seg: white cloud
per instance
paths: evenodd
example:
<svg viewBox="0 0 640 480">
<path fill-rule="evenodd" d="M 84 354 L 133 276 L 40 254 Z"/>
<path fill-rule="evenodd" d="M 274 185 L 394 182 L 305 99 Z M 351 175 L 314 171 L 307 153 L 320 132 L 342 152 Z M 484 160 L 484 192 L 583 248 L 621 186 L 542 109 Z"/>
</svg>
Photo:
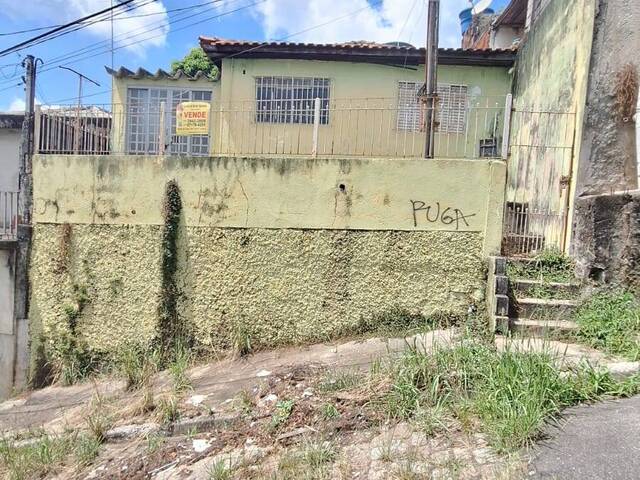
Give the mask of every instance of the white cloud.
<svg viewBox="0 0 640 480">
<path fill-rule="evenodd" d="M 127 45 L 124 49 L 141 56 L 147 48 L 152 47 L 164 46 L 169 29 L 167 13 L 162 1 L 157 1 L 145 4 L 140 0 L 141 7 L 124 11 L 125 7 L 115 11 L 113 24 L 116 41 L 116 46 Z M 34 26 L 47 25 L 54 23 L 66 23 L 104 9 L 111 6 L 111 0 L 29 0 L 25 2 L 17 2 L 13 0 L 0 0 L 0 8 L 4 14 L 16 20 L 33 22 Z M 111 39 L 111 22 L 108 20 L 95 23 L 81 30 L 87 32 L 101 40 Z M 79 44 L 78 49 L 86 45 Z M 128 39 L 130 33 L 132 38 Z"/>
<path fill-rule="evenodd" d="M 374 7 L 366 0 L 310 0 L 303 2 L 296 0 L 267 0 L 256 7 L 258 18 L 262 25 L 268 39 L 278 39 L 303 30 L 310 30 L 290 38 L 291 41 L 329 43 L 356 40 L 368 40 L 381 42 L 404 41 L 417 46 L 424 46 L 426 35 L 426 0 L 384 0 Z M 461 37 L 458 15 L 461 10 L 469 6 L 468 0 L 442 0 L 440 16 L 440 45 L 446 47 L 460 47 Z M 347 16 L 341 20 L 331 21 L 337 18 Z M 318 28 L 311 28 L 326 23 Z M 347 15 L 356 11 L 355 15 Z"/>
<path fill-rule="evenodd" d="M 26 105 L 24 100 L 16 97 L 11 102 L 6 110 L 10 112 L 17 112 L 24 111 Z"/>
</svg>

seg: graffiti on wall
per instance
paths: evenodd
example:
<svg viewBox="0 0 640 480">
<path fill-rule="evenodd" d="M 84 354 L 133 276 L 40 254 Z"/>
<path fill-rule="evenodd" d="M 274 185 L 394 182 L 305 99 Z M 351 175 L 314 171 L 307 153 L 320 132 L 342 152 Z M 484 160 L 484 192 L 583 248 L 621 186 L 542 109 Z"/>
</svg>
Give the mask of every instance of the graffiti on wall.
<svg viewBox="0 0 640 480">
<path fill-rule="evenodd" d="M 417 227 L 425 222 L 433 224 L 438 223 L 452 228 L 458 231 L 462 227 L 469 227 L 469 219 L 477 215 L 474 213 L 470 214 L 466 214 L 458 208 L 441 205 L 439 201 L 434 204 L 427 204 L 427 202 L 410 200 L 412 208 L 414 227 Z"/>
</svg>

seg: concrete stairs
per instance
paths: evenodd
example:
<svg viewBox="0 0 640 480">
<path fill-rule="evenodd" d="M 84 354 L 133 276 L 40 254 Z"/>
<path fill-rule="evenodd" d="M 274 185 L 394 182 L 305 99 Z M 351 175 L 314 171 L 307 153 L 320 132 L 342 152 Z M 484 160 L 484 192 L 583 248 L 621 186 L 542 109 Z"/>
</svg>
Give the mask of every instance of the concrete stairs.
<svg viewBox="0 0 640 480">
<path fill-rule="evenodd" d="M 513 334 L 517 334 L 521 336 L 536 337 L 565 338 L 577 329 L 577 325 L 573 320 L 575 311 L 578 306 L 578 299 L 580 285 L 569 278 L 554 279 L 553 272 L 546 271 L 537 273 L 535 263 L 527 260 L 509 258 L 507 272 L 509 280 L 509 293 L 508 330 Z"/>
</svg>

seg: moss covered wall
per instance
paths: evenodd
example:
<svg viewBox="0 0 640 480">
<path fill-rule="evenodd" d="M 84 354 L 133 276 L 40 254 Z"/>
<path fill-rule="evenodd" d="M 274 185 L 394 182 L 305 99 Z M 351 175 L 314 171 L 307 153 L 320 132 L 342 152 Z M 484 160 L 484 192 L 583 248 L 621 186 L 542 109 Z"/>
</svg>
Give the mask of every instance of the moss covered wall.
<svg viewBox="0 0 640 480">
<path fill-rule="evenodd" d="M 502 162 L 398 160 L 377 159 L 356 161 L 297 159 L 271 163 L 253 159 L 166 159 L 151 157 L 60 157 L 36 157 L 34 163 L 36 220 L 31 268 L 31 337 L 51 342 L 70 331 L 93 351 L 108 352 L 131 340 L 147 343 L 157 337 L 162 273 L 162 210 L 164 189 L 169 179 L 176 179 L 182 200 L 178 238 L 177 311 L 180 320 L 200 344 L 228 349 L 234 332 L 240 329 L 252 336 L 253 343 L 265 346 L 321 340 L 352 331 L 360 322 L 396 309 L 425 316 L 437 311 L 464 313 L 470 304 L 482 301 L 485 256 L 499 249 L 505 170 Z M 200 193 L 208 189 L 213 197 L 205 212 Z"/>
<path fill-rule="evenodd" d="M 255 343 L 267 345 L 323 340 L 355 329 L 359 322 L 395 309 L 426 314 L 438 311 L 464 313 L 469 305 L 482 299 L 483 278 L 482 237 L 477 233 L 399 232 L 198 228 L 189 227 L 180 232 L 181 259 L 178 279 L 179 297 L 178 312 L 183 322 L 201 344 L 228 349 L 234 329 L 241 328 L 250 334 Z M 75 225 L 72 230 L 70 251 L 72 260 L 67 272 L 60 272 L 58 265 L 60 225 L 42 224 L 36 227 L 32 274 L 32 313 L 34 324 L 40 324 L 45 338 L 57 338 L 58 331 L 67 329 L 66 306 L 74 303 L 74 284 L 86 287 L 88 300 L 78 321 L 77 334 L 98 351 L 110 351 L 133 339 L 148 343 L 156 335 L 160 280 L 160 228 L 153 226 Z"/>
</svg>

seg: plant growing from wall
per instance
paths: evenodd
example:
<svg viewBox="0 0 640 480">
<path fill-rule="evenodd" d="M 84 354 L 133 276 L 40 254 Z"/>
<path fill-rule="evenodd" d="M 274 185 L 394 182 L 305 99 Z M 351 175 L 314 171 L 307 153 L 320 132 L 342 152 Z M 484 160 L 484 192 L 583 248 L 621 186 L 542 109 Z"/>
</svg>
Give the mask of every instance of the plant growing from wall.
<svg viewBox="0 0 640 480">
<path fill-rule="evenodd" d="M 161 285 L 158 314 L 158 339 L 164 360 L 170 360 L 173 352 L 190 344 L 186 330 L 182 324 L 177 309 L 179 290 L 177 285 L 178 257 L 178 242 L 182 204 L 180 190 L 175 180 L 171 180 L 166 185 L 163 203 L 163 226 L 161 252 Z"/>
</svg>

